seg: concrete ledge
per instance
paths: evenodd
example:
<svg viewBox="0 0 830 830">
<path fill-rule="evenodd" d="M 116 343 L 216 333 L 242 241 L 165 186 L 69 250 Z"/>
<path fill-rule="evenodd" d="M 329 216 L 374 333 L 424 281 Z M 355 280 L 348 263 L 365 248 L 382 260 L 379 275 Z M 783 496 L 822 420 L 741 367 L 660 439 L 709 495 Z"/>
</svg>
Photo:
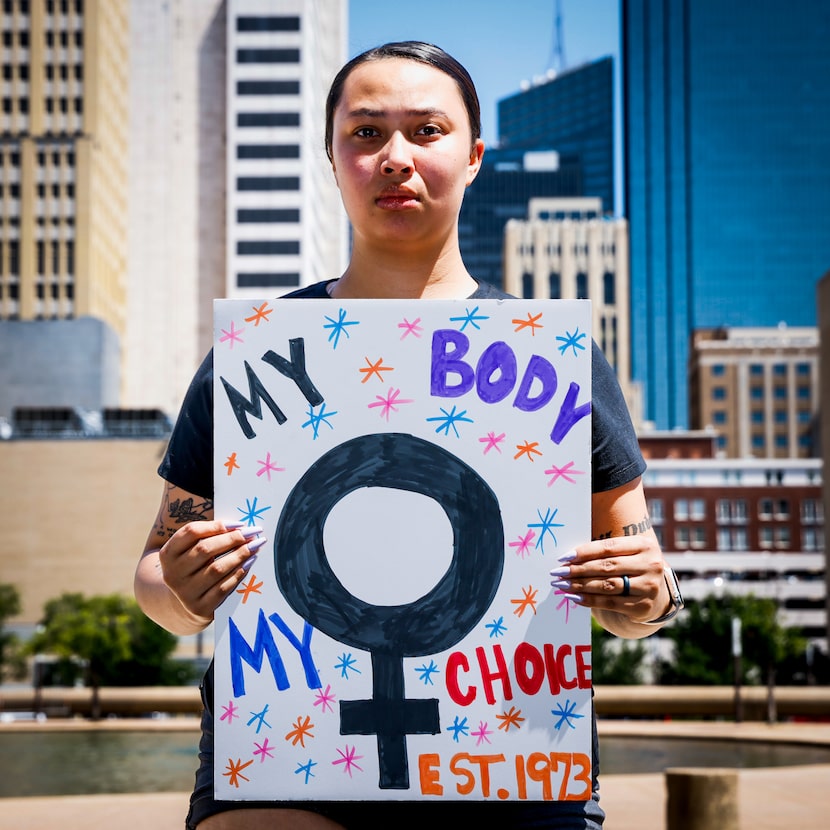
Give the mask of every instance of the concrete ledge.
<svg viewBox="0 0 830 830">
<path fill-rule="evenodd" d="M 660 718 L 676 716 L 702 717 L 719 716 L 731 718 L 734 714 L 734 691 L 732 687 L 686 686 L 599 686 L 594 690 L 598 717 L 641 717 Z M 102 715 L 137 716 L 160 712 L 172 714 L 200 714 L 201 702 L 198 688 L 194 686 L 181 687 L 150 687 L 102 688 L 99 693 Z M 88 688 L 50 688 L 36 692 L 32 689 L 0 689 L 0 712 L 43 712 L 50 716 L 89 716 L 92 711 L 92 690 Z M 782 687 L 775 688 L 774 697 L 778 717 L 830 718 L 830 687 Z M 765 721 L 767 717 L 767 687 L 742 687 L 741 692 L 743 719 L 751 721 Z"/>
</svg>

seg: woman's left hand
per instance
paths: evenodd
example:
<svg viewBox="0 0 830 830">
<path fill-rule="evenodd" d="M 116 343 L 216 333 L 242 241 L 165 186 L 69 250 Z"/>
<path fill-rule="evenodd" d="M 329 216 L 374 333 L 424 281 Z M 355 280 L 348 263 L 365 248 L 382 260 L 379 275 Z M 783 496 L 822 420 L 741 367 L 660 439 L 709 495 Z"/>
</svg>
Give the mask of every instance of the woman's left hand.
<svg viewBox="0 0 830 830">
<path fill-rule="evenodd" d="M 617 488 L 592 495 L 592 542 L 578 545 L 560 558 L 558 566 L 551 570 L 552 585 L 561 592 L 569 594 L 581 605 L 591 608 L 595 617 L 602 626 L 616 635 L 629 638 L 641 638 L 654 633 L 659 626 L 646 624 L 666 614 L 671 606 L 671 599 L 664 572 L 665 564 L 658 539 L 651 525 L 641 478 L 637 478 Z"/>
<path fill-rule="evenodd" d="M 664 561 L 656 536 L 651 532 L 641 534 L 612 537 L 580 545 L 562 556 L 557 567 L 551 570 L 552 586 L 568 594 L 577 602 L 598 612 L 608 611 L 626 618 L 629 623 L 643 624 L 664 615 L 670 604 L 670 599 L 664 576 Z M 597 618 L 604 624 L 606 615 L 598 613 Z M 652 627 L 639 635 L 653 632 Z"/>
</svg>

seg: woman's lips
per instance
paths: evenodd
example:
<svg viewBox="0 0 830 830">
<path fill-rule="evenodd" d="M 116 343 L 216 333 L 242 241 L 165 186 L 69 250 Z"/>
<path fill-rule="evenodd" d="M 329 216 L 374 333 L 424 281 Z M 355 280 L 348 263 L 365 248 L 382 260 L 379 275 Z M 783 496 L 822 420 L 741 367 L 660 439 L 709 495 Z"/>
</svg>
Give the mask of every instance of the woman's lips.
<svg viewBox="0 0 830 830">
<path fill-rule="evenodd" d="M 414 192 L 404 189 L 390 189 L 382 192 L 376 200 L 377 206 L 384 209 L 397 210 L 410 208 L 416 205 L 419 200 Z"/>
</svg>

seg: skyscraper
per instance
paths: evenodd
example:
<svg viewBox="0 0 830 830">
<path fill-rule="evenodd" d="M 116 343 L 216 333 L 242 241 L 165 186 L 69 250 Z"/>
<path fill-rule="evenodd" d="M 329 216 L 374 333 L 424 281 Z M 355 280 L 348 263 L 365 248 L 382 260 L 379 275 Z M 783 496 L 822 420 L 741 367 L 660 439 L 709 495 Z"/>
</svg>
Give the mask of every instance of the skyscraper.
<svg viewBox="0 0 830 830">
<path fill-rule="evenodd" d="M 323 143 L 324 107 L 328 87 L 346 55 L 346 4 L 340 0 L 228 0 L 227 35 L 227 297 L 274 295 L 341 273 L 347 248 L 347 226 Z"/>
<path fill-rule="evenodd" d="M 15 405 L 116 405 L 118 398 L 118 339 L 124 334 L 126 317 L 127 76 L 128 0 L 41 0 L 35 3 L 2 0 L 2 59 L 3 89 L 0 128 L 0 326 L 2 416 Z"/>
<path fill-rule="evenodd" d="M 644 417 L 661 429 L 689 426 L 687 365 L 694 330 L 726 327 L 815 326 L 815 285 L 830 263 L 830 58 L 830 5 L 806 0 L 737 0 L 727 3 L 716 0 L 622 0 L 624 93 L 625 209 L 631 232 L 632 375 L 642 385 Z"/>
<path fill-rule="evenodd" d="M 582 172 L 581 192 L 568 195 L 602 198 L 602 210 L 607 214 L 614 211 L 613 100 L 613 58 L 604 58 L 551 75 L 540 83 L 528 84 L 520 91 L 498 102 L 499 147 L 505 150 L 546 148 L 551 146 L 563 157 L 576 157 Z"/>
</svg>

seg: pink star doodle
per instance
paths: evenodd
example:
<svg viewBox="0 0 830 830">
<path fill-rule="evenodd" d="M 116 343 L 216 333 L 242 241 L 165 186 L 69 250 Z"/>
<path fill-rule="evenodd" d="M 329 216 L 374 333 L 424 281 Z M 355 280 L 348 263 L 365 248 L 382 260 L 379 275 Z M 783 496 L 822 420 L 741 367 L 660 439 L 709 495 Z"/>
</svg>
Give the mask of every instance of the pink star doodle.
<svg viewBox="0 0 830 830">
<path fill-rule="evenodd" d="M 255 749 L 253 753 L 255 755 L 260 755 L 260 761 L 264 762 L 266 756 L 272 758 L 275 747 L 269 744 L 269 740 L 267 736 L 262 744 L 254 742 Z"/>
<path fill-rule="evenodd" d="M 324 691 L 319 691 L 313 703 L 314 706 L 320 706 L 322 712 L 329 710 L 333 711 L 333 701 L 335 700 L 335 696 L 331 691 L 330 685 L 327 685 Z"/>
<path fill-rule="evenodd" d="M 516 554 L 521 556 L 524 559 L 526 555 L 530 555 L 530 545 L 535 537 L 535 534 L 533 530 L 529 530 L 525 536 L 519 535 L 518 540 L 509 543 L 509 547 L 517 547 Z"/>
<path fill-rule="evenodd" d="M 412 334 L 416 337 L 421 337 L 422 327 L 420 326 L 421 318 L 416 318 L 413 322 L 409 322 L 405 317 L 402 323 L 398 323 L 398 328 L 405 329 L 400 339 L 403 340 L 407 335 Z"/>
<path fill-rule="evenodd" d="M 490 431 L 485 437 L 478 438 L 480 443 L 485 443 L 484 454 L 487 454 L 491 449 L 495 448 L 501 454 L 501 449 L 499 445 L 505 438 L 505 433 L 496 436 L 495 432 Z"/>
<path fill-rule="evenodd" d="M 569 622 L 569 614 L 572 603 L 576 605 L 571 597 L 567 595 L 567 592 L 560 590 L 556 590 L 554 593 L 558 595 L 566 594 L 555 608 L 558 610 L 564 606 L 565 608 L 565 622 Z"/>
<path fill-rule="evenodd" d="M 230 723 L 232 723 L 234 717 L 239 717 L 238 712 L 238 708 L 234 705 L 233 701 L 229 701 L 228 705 L 222 707 L 223 713 L 219 719 L 223 721 L 226 720 Z"/>
<path fill-rule="evenodd" d="M 372 408 L 381 407 L 380 415 L 388 421 L 389 417 L 390 411 L 397 412 L 398 410 L 397 405 L 401 404 L 412 403 L 411 399 L 399 399 L 401 389 L 391 389 L 385 398 L 378 395 L 375 402 L 368 404 L 368 408 Z"/>
<path fill-rule="evenodd" d="M 230 327 L 230 331 L 222 329 L 223 336 L 219 338 L 219 342 L 224 342 L 229 341 L 230 348 L 232 349 L 235 342 L 243 343 L 244 342 L 240 336 L 245 329 L 244 328 L 236 329 L 233 321 L 231 321 Z"/>
<path fill-rule="evenodd" d="M 471 736 L 476 738 L 476 745 L 478 746 L 484 741 L 491 743 L 489 736 L 493 732 L 487 728 L 489 727 L 486 722 L 480 721 L 478 729 L 475 731 L 471 732 Z"/>
<path fill-rule="evenodd" d="M 351 777 L 353 768 L 362 771 L 362 768 L 355 762 L 364 756 L 356 756 L 356 747 L 349 747 L 347 743 L 345 751 L 337 749 L 338 754 L 341 756 L 339 759 L 332 761 L 332 765 L 344 764 L 343 770 Z"/>
<path fill-rule="evenodd" d="M 271 482 L 271 473 L 272 471 L 276 472 L 285 470 L 285 468 L 276 467 L 271 461 L 271 457 L 270 452 L 267 452 L 265 460 L 258 460 L 257 463 L 263 465 L 257 473 L 257 478 L 267 473 L 267 480 Z"/>
<path fill-rule="evenodd" d="M 569 461 L 564 467 L 560 468 L 553 466 L 549 469 L 544 471 L 546 475 L 551 475 L 553 476 L 548 483 L 549 487 L 560 477 L 570 483 L 575 483 L 576 479 L 570 476 L 574 476 L 584 474 L 584 471 L 582 471 L 571 469 L 574 465 L 574 461 Z"/>
</svg>

